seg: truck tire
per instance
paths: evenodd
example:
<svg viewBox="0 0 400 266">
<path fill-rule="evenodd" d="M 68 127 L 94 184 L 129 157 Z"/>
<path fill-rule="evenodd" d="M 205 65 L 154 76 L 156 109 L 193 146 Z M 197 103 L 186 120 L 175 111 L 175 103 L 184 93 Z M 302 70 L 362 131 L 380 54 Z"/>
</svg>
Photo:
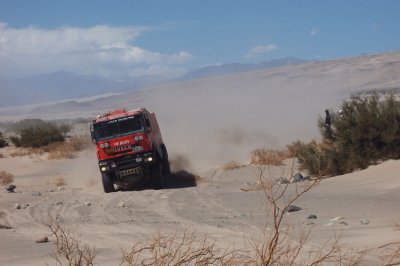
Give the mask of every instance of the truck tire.
<svg viewBox="0 0 400 266">
<path fill-rule="evenodd" d="M 161 161 L 157 161 L 157 163 L 152 166 L 151 169 L 151 175 L 155 189 L 162 189 L 164 186 L 164 178 L 162 168 L 162 163 Z"/>
<path fill-rule="evenodd" d="M 162 143 L 161 147 L 163 154 L 162 165 L 163 169 L 163 173 L 166 177 L 167 176 L 171 175 L 171 171 L 168 157 L 168 153 L 165 145 L 163 144 Z"/>
<path fill-rule="evenodd" d="M 102 176 L 102 181 L 105 194 L 106 193 L 115 192 L 115 189 L 112 181 L 109 175 L 105 173 L 103 173 Z"/>
</svg>

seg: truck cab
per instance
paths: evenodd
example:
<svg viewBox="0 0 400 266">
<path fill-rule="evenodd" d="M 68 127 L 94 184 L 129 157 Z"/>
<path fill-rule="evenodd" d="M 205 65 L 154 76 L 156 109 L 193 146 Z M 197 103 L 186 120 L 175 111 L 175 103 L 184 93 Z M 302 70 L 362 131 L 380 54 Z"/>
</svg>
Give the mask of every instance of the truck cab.
<svg viewBox="0 0 400 266">
<path fill-rule="evenodd" d="M 104 190 L 107 193 L 115 191 L 115 186 L 123 188 L 131 187 L 142 181 L 152 181 L 156 188 L 162 188 L 164 184 L 164 177 L 170 175 L 170 169 L 167 150 L 162 138 L 155 114 L 143 108 L 128 111 L 124 109 L 117 109 L 101 115 L 92 121 L 90 128 L 93 143 L 96 145 L 96 152 Z"/>
</svg>

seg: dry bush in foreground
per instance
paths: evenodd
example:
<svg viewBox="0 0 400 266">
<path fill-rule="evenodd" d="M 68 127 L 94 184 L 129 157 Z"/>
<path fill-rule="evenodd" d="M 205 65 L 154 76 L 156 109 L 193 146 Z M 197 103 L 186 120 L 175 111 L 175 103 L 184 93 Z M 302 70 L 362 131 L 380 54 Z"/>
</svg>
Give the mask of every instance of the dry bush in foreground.
<svg viewBox="0 0 400 266">
<path fill-rule="evenodd" d="M 283 160 L 284 160 L 290 157 L 288 151 L 274 150 L 263 148 L 261 149 L 257 149 L 251 152 L 251 164 L 269 165 L 273 165 L 278 166 L 283 164 Z"/>
<path fill-rule="evenodd" d="M 389 253 L 387 253 L 383 252 L 384 256 L 383 257 L 383 265 L 388 266 L 396 265 L 400 265 L 400 241 L 396 242 L 390 243 L 380 246 L 379 249 L 381 249 L 385 248 L 389 249 Z M 395 230 L 400 230 L 400 223 L 396 223 L 395 226 Z"/>
<path fill-rule="evenodd" d="M 154 266 L 163 265 L 244 265 L 248 263 L 248 258 L 245 253 L 237 250 L 232 251 L 222 250 L 216 247 L 215 241 L 206 238 L 200 239 L 196 238 L 196 233 L 188 228 L 187 227 L 182 236 L 178 236 L 177 234 L 164 235 L 157 233 L 152 240 L 146 243 L 137 243 L 128 251 L 122 250 L 122 260 L 120 265 L 156 265 Z"/>
<path fill-rule="evenodd" d="M 0 158 L 5 158 L 5 157 L 1 152 L 0 154 Z"/>
<path fill-rule="evenodd" d="M 388 254 L 384 254 L 383 257 L 383 265 L 387 266 L 400 265 L 400 242 L 395 242 L 397 243 L 391 243 L 380 246 L 379 249 L 386 248 L 390 249 L 390 251 Z"/>
<path fill-rule="evenodd" d="M 14 176 L 11 174 L 5 171 L 1 171 L 0 174 L 0 184 L 2 185 L 6 185 L 14 181 Z"/>
<path fill-rule="evenodd" d="M 88 147 L 91 143 L 89 139 L 89 138 L 82 136 L 78 137 L 73 137 L 67 141 L 63 142 L 56 142 L 52 143 L 47 146 L 47 149 L 49 153 L 48 155 L 48 159 L 69 159 L 74 158 L 76 152 L 78 152 Z"/>
<path fill-rule="evenodd" d="M 46 223 L 51 232 L 54 239 L 55 250 L 54 257 L 59 265 L 69 265 L 73 266 L 94 265 L 95 249 L 90 247 L 86 244 L 82 244 L 79 237 L 71 233 L 66 231 L 53 219 L 51 219 L 50 222 Z"/>
<path fill-rule="evenodd" d="M 264 236 L 264 241 L 258 241 L 254 243 L 257 265 L 319 265 L 325 263 L 332 263 L 342 265 L 355 265 L 359 264 L 361 258 L 361 254 L 345 254 L 341 249 L 336 234 L 332 241 L 315 250 L 309 250 L 305 248 L 311 230 L 296 233 L 290 228 L 283 230 L 283 225 L 286 215 L 290 210 L 295 202 L 299 200 L 303 195 L 319 184 L 324 171 L 320 168 L 320 175 L 311 180 L 307 180 L 301 183 L 291 184 L 282 184 L 276 181 L 270 176 L 265 175 L 267 168 L 265 164 L 260 163 L 255 165 L 258 171 L 258 187 L 242 188 L 243 191 L 261 190 L 265 203 L 265 207 L 264 211 L 266 216 L 265 226 L 261 230 Z M 294 159 L 290 171 L 289 177 L 294 175 Z M 267 230 L 271 225 L 272 229 Z M 269 226 L 268 222 L 272 223 Z"/>
</svg>

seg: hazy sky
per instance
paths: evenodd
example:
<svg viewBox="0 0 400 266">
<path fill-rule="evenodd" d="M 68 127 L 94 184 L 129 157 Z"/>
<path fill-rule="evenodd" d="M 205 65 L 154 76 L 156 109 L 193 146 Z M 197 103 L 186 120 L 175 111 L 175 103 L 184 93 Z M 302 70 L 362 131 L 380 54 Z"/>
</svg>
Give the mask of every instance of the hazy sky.
<svg viewBox="0 0 400 266">
<path fill-rule="evenodd" d="M 10 78 L 63 70 L 79 74 L 87 74 L 121 78 L 145 75 L 160 75 L 166 77 L 176 76 L 196 67 L 207 65 L 234 62 L 256 62 L 293 56 L 303 59 L 330 59 L 372 53 L 400 50 L 400 1 L 378 0 L 339 1 L 317 0 L 312 1 L 212 0 L 143 0 L 139 1 L 75 0 L 62 1 L 50 0 L 0 0 L 0 78 Z"/>
</svg>

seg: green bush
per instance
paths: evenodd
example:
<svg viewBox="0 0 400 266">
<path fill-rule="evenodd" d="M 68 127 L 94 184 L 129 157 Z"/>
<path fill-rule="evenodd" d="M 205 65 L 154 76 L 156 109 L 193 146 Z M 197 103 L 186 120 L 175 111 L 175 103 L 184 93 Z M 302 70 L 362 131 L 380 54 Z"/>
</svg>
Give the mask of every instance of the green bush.
<svg viewBox="0 0 400 266">
<path fill-rule="evenodd" d="M 8 145 L 8 143 L 4 137 L 2 132 L 0 132 L 0 148 L 2 148 Z"/>
<path fill-rule="evenodd" d="M 62 130 L 54 124 L 48 122 L 40 123 L 36 125 L 26 128 L 20 130 L 20 137 L 14 136 L 9 139 L 18 147 L 32 147 L 36 148 L 46 146 L 51 143 L 58 142 L 64 142 L 65 138 Z"/>
<path fill-rule="evenodd" d="M 46 126 L 47 123 L 44 121 L 40 119 L 35 118 L 33 119 L 24 119 L 17 122 L 8 124 L 7 127 L 7 131 L 10 132 L 17 132 L 17 133 L 21 132 L 21 130 L 30 128 L 35 127 L 42 127 Z"/>
<path fill-rule="evenodd" d="M 400 159 L 400 102 L 398 102 L 393 94 L 389 96 L 382 97 L 376 93 L 368 96 L 352 96 L 349 101 L 344 101 L 341 107 L 343 113 L 332 113 L 332 125 L 331 129 L 325 128 L 323 117 L 319 117 L 318 126 L 324 141 L 318 145 L 315 141 L 308 144 L 301 143 L 297 143 L 297 155 L 301 167 L 308 170 L 311 174 L 315 174 L 316 164 L 325 167 L 326 175 L 334 175 L 346 173 L 359 169 L 363 169 L 374 163 L 389 159 Z"/>
<path fill-rule="evenodd" d="M 66 134 L 72 130 L 72 126 L 68 123 L 68 120 L 54 120 L 50 122 L 42 120 L 43 119 L 32 118 L 34 119 L 24 119 L 20 121 L 12 123 L 13 122 L 8 122 L 3 125 L 7 130 L 9 132 L 13 132 L 20 133 L 22 130 L 32 128 L 47 127 L 49 123 L 56 126 L 61 130 L 63 134 Z"/>
</svg>

